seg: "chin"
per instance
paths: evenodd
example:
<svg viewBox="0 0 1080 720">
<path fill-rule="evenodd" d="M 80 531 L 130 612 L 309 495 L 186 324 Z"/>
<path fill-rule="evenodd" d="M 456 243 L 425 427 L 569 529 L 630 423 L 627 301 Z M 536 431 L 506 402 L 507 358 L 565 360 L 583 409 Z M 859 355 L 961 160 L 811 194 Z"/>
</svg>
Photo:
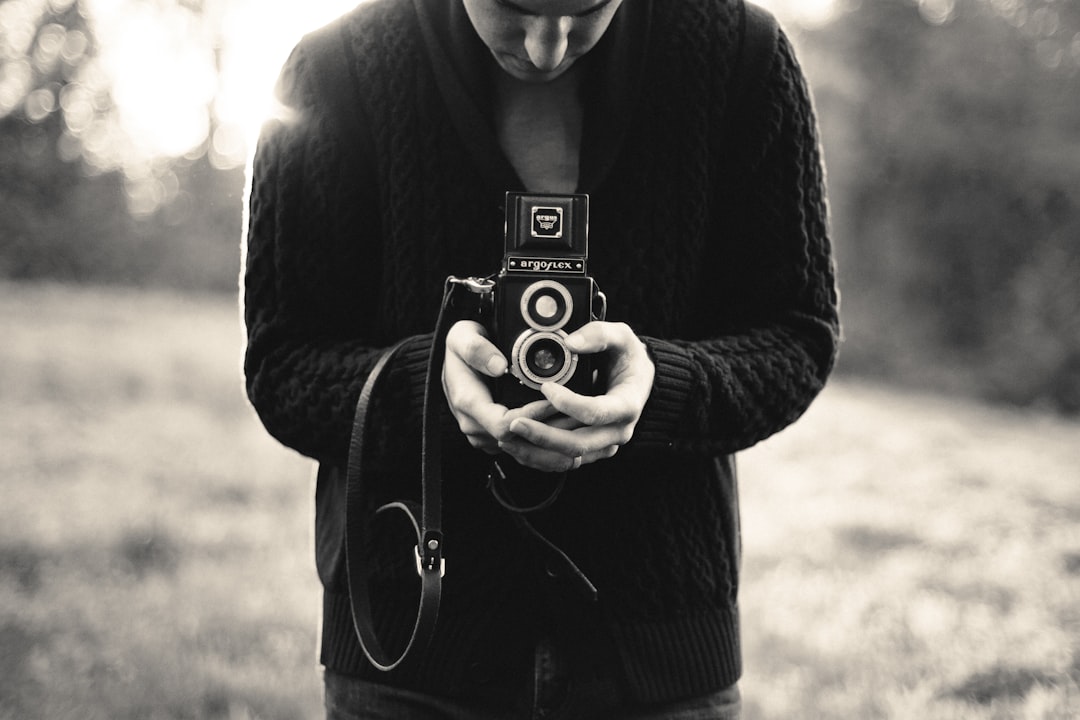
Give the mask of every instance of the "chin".
<svg viewBox="0 0 1080 720">
<path fill-rule="evenodd" d="M 573 59 L 567 59 L 554 69 L 547 71 L 539 70 L 530 64 L 524 63 L 515 57 L 497 57 L 498 64 L 506 73 L 518 80 L 529 83 L 542 83 L 551 81 L 563 75 L 573 64 Z"/>
</svg>

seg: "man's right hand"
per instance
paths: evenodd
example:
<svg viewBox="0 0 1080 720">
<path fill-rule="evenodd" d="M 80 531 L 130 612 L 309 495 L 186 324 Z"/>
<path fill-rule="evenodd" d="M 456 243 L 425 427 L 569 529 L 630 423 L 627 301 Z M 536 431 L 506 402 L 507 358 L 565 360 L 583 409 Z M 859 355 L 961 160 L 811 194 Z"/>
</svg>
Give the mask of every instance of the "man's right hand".
<svg viewBox="0 0 1080 720">
<path fill-rule="evenodd" d="M 472 446 L 490 454 L 501 453 L 500 443 L 517 437 L 509 431 L 510 422 L 523 417 L 543 421 L 557 413 L 547 400 L 539 400 L 514 410 L 494 402 L 487 378 L 497 378 L 507 373 L 508 365 L 507 360 L 489 339 L 483 327 L 474 321 L 458 321 L 450 328 L 446 340 L 446 352 L 443 366 L 442 381 L 445 396 L 459 427 Z"/>
</svg>

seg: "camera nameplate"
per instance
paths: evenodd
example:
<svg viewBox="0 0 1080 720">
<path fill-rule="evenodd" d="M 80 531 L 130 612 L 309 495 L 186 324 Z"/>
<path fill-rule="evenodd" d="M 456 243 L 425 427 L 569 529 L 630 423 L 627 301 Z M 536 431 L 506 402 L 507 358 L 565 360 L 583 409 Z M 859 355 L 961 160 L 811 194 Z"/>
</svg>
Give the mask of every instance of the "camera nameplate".
<svg viewBox="0 0 1080 720">
<path fill-rule="evenodd" d="M 512 273 L 536 273 L 558 275 L 584 275 L 586 271 L 586 264 L 583 258 L 520 256 L 507 256 L 506 261 L 506 271 Z"/>
</svg>

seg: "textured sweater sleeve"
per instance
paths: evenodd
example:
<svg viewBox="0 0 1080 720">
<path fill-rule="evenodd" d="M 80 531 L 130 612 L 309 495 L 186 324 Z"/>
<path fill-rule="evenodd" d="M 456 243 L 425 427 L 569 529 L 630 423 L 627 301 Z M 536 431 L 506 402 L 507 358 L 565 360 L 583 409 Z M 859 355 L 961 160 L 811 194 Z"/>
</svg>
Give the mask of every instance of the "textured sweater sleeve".
<svg viewBox="0 0 1080 720">
<path fill-rule="evenodd" d="M 314 53 L 302 42 L 285 64 L 277 90 L 285 109 L 281 117 L 265 125 L 254 158 L 250 187 L 244 270 L 244 317 L 248 336 L 244 367 L 248 396 L 268 431 L 282 443 L 316 459 L 342 459 L 346 455 L 355 405 L 364 381 L 386 345 L 399 339 L 380 336 L 376 321 L 381 251 L 374 173 L 363 138 L 363 131 L 333 112 L 343 101 L 333 97 L 320 64 L 328 61 L 326 52 Z M 408 429 L 419 427 L 424 371 L 431 337 L 410 337 L 388 375 L 385 392 L 379 396 L 395 407 L 394 419 Z M 395 428 L 379 428 L 390 437 Z"/>
<path fill-rule="evenodd" d="M 644 339 L 657 368 L 652 394 L 635 433 L 635 441 L 646 446 L 663 445 L 680 451 L 722 453 L 744 449 L 781 430 L 801 415 L 823 386 L 833 366 L 839 338 L 838 302 L 828 230 L 822 161 L 810 95 L 789 42 L 781 32 L 768 77 L 744 111 L 747 143 L 739 154 L 739 182 L 733 211 L 733 250 L 725 251 L 719 263 L 729 268 L 706 303 L 724 310 L 708 338 L 692 341 Z"/>
</svg>

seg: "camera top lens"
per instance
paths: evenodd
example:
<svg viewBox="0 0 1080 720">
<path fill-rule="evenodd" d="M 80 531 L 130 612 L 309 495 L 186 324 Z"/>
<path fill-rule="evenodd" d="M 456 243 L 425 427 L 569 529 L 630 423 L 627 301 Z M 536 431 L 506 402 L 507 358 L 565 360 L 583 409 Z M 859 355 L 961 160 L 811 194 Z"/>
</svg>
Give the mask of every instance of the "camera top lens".
<svg viewBox="0 0 1080 720">
<path fill-rule="evenodd" d="M 544 295 L 537 298 L 534 305 L 534 310 L 536 314 L 546 319 L 550 319 L 556 316 L 559 311 L 559 303 L 549 295 Z"/>
<path fill-rule="evenodd" d="M 532 284 L 525 289 L 521 297 L 520 308 L 523 319 L 531 327 L 538 330 L 553 330 L 561 328 L 569 321 L 574 307 L 570 292 L 563 284 L 550 280 L 541 280 Z"/>
</svg>

